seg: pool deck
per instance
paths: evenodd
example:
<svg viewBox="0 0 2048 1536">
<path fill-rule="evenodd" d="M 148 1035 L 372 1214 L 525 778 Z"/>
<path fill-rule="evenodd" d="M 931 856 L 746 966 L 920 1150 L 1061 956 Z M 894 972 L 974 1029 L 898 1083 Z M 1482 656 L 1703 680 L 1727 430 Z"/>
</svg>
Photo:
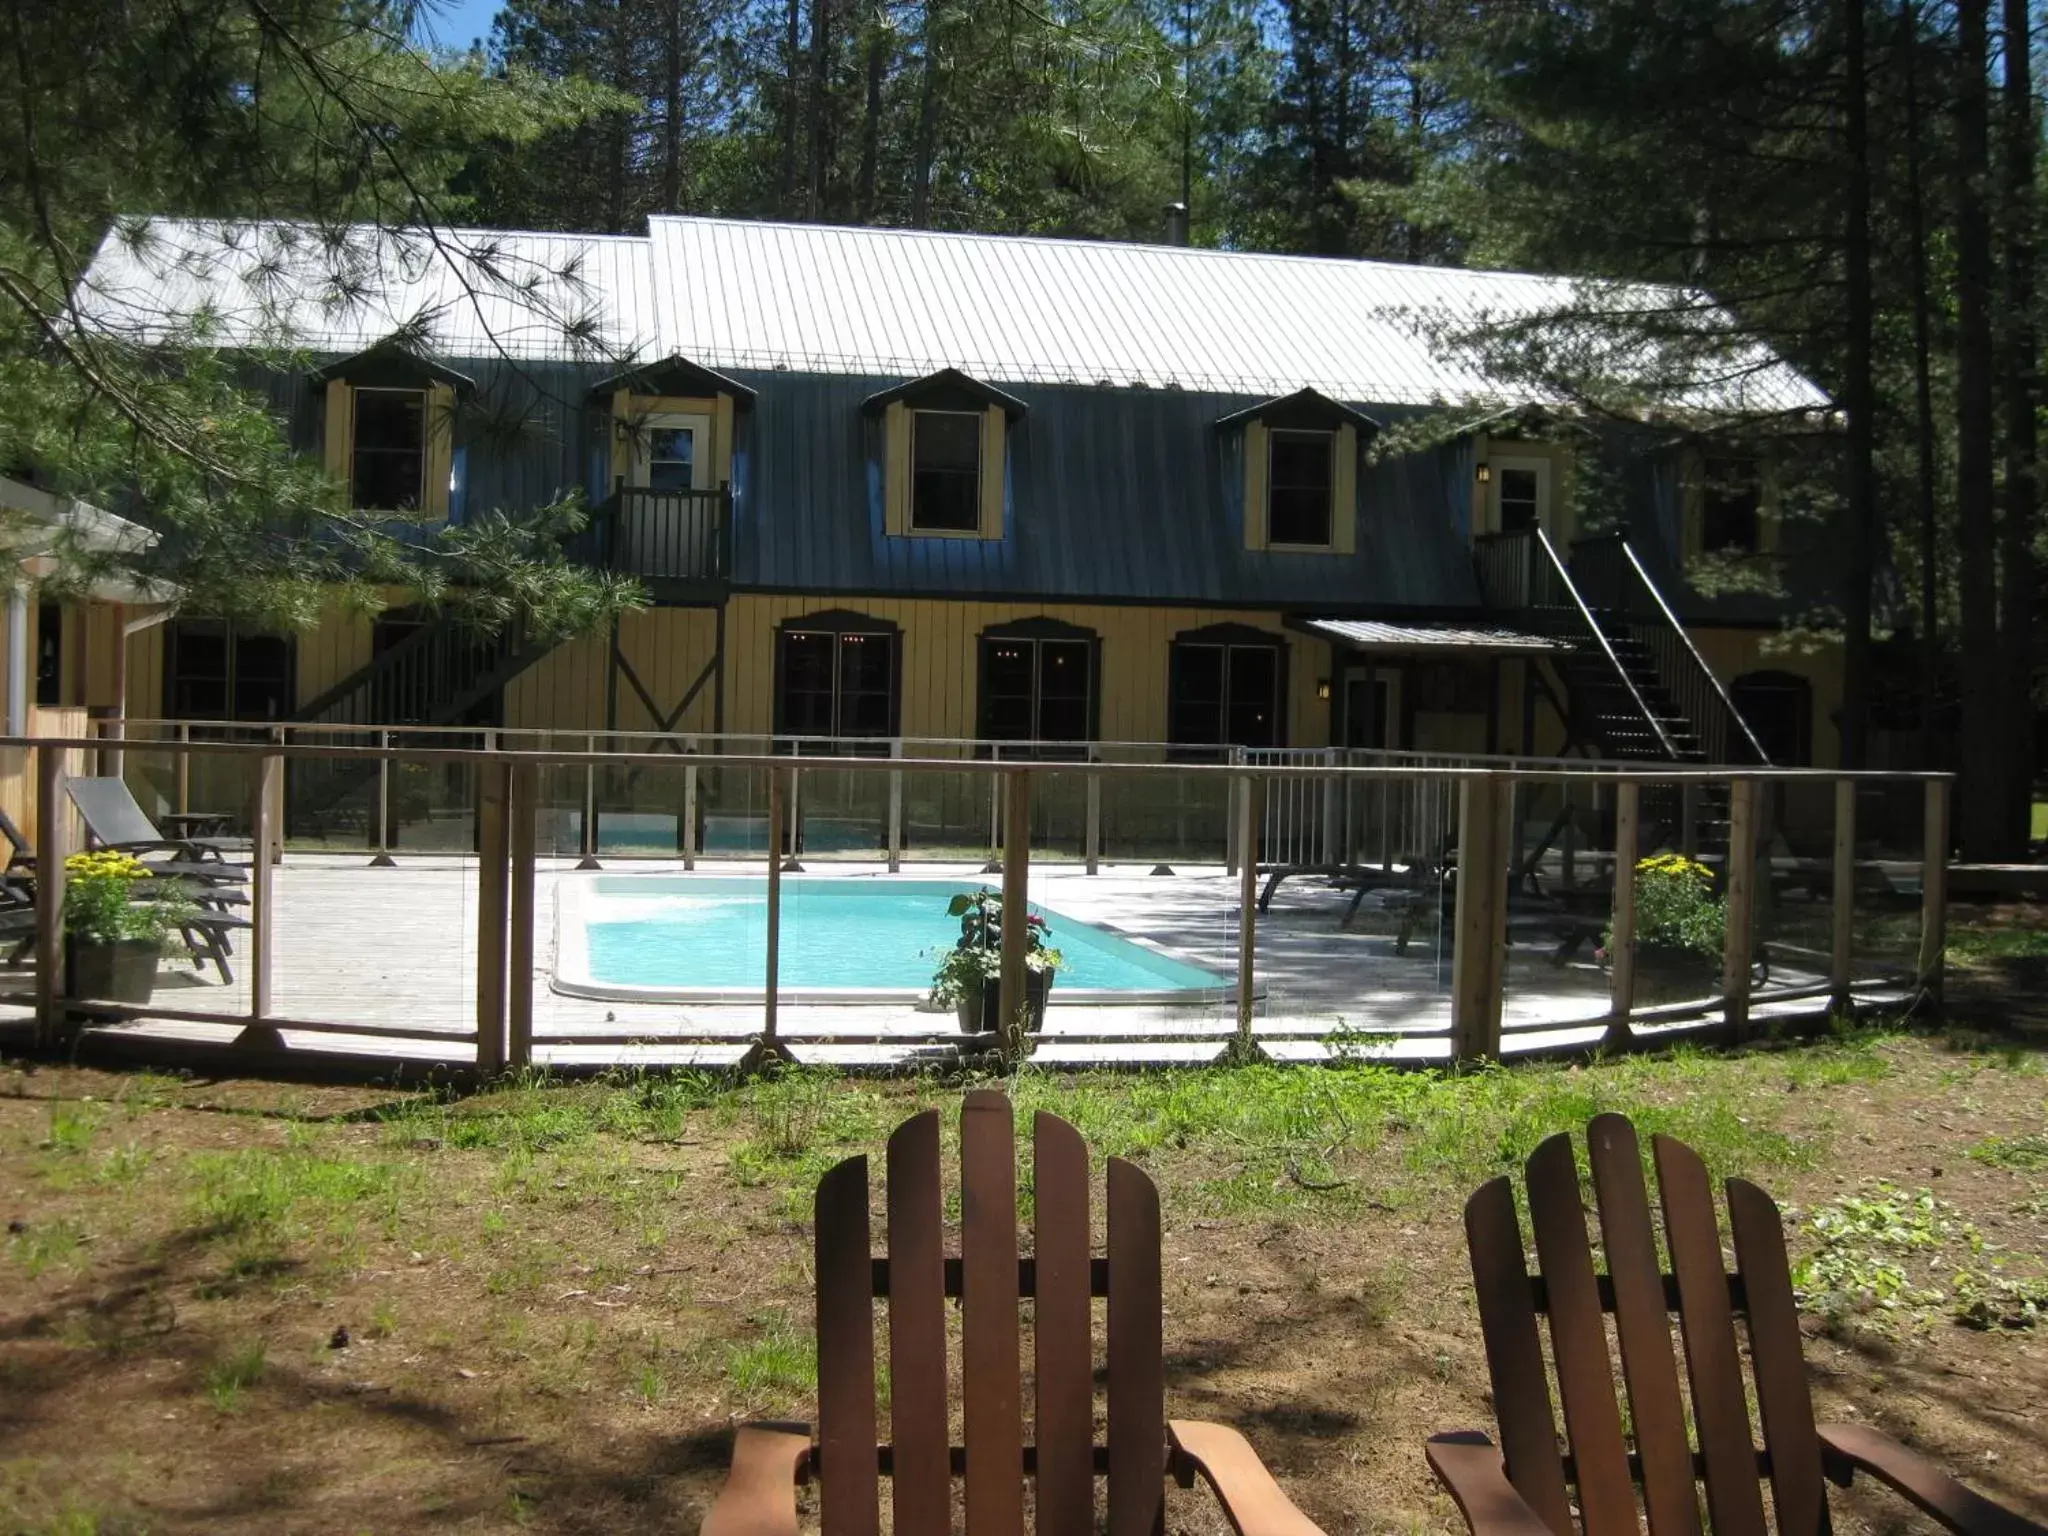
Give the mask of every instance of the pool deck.
<svg viewBox="0 0 2048 1536">
<path fill-rule="evenodd" d="M 272 1017 L 362 1027 L 365 1033 L 281 1029 L 293 1057 L 331 1055 L 355 1066 L 461 1067 L 474 1061 L 471 1043 L 455 1038 L 475 1028 L 476 861 L 447 855 L 404 856 L 396 868 L 370 868 L 361 857 L 290 853 L 276 871 Z M 1368 902 L 1348 931 L 1339 921 L 1350 898 L 1306 877 L 1283 883 L 1258 928 L 1256 1039 L 1275 1060 L 1319 1060 L 1356 1051 L 1419 1063 L 1447 1057 L 1450 959 L 1435 952 L 1429 923 L 1397 954 L 1398 910 Z M 552 990 L 556 901 L 562 882 L 589 879 L 565 860 L 543 860 L 536 879 L 534 1061 L 557 1068 L 731 1065 L 762 1030 L 761 1003 L 619 1002 L 573 997 Z M 1151 942 L 1235 983 L 1238 881 L 1213 865 L 1153 876 L 1144 866 L 1108 866 L 1091 878 L 1076 865 L 1036 864 L 1031 872 L 1030 899 L 1066 915 Z M 1033 1059 L 1051 1067 L 1193 1064 L 1215 1059 L 1235 1029 L 1234 1002 L 1190 1006 L 1062 1005 L 1057 985 Z M 961 1058 L 952 1015 L 896 1004 L 784 1005 L 778 1033 L 800 1060 L 864 1068 L 903 1068 Z M 1591 1046 L 1605 1030 L 1606 980 L 1587 948 L 1560 965 L 1542 945 L 1512 945 L 1503 1011 L 1504 1053 Z M 188 1063 L 236 1043 L 237 1025 L 154 1016 L 86 1030 L 82 1041 L 94 1051 Z M 246 1014 L 250 998 L 243 968 L 228 986 L 182 965 L 164 968 L 152 1007 L 220 1015 Z M 859 879 L 998 883 L 975 866 L 915 864 L 893 878 L 878 864 L 817 861 L 808 873 Z M 18 1030 L 34 992 L 32 968 L 0 973 L 0 1022 Z M 1814 1012 L 1824 1001 L 1759 998 L 1751 1012 L 1760 1020 Z M 617 861 L 605 873 L 683 875 L 679 861 Z M 757 874 L 760 864 L 700 862 L 701 876 Z M 1779 967 L 1774 984 L 1795 986 L 1818 978 Z"/>
</svg>

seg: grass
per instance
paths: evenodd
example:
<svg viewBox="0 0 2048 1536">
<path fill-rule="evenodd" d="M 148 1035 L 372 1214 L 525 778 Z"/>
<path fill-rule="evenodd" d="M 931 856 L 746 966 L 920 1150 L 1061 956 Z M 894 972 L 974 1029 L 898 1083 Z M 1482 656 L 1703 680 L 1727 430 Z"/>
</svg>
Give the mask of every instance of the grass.
<svg viewBox="0 0 2048 1536">
<path fill-rule="evenodd" d="M 204 1373 L 203 1383 L 207 1399 L 219 1413 L 228 1414 L 239 1412 L 248 1394 L 263 1378 L 267 1364 L 267 1347 L 259 1340 L 244 1345 L 212 1362 Z"/>
</svg>

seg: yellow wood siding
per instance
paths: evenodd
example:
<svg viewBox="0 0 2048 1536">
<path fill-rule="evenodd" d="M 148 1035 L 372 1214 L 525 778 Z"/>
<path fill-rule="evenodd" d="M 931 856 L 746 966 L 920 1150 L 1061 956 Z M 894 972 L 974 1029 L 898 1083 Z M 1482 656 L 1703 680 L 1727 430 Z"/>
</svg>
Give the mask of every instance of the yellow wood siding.
<svg viewBox="0 0 2048 1536">
<path fill-rule="evenodd" d="M 609 633 L 599 632 L 565 642 L 511 682 L 506 689 L 504 723 L 509 728 L 584 731 L 604 730 Z M 708 609 L 657 608 L 624 615 L 620 628 L 621 651 L 664 715 L 677 708 L 715 652 L 716 614 Z M 651 731 L 662 727 L 622 672 L 617 683 L 618 730 Z M 670 728 L 680 732 L 709 733 L 714 723 L 715 682 L 706 682 L 689 709 Z"/>
<path fill-rule="evenodd" d="M 325 467 L 330 476 L 345 484 L 351 479 L 351 451 L 353 431 L 353 390 L 342 379 L 332 379 L 327 383 L 325 391 L 325 414 L 323 428 L 323 451 Z"/>
<path fill-rule="evenodd" d="M 910 530 L 911 463 L 910 434 L 910 412 L 904 401 L 891 401 L 885 408 L 883 421 L 884 459 L 885 531 L 890 536 L 906 535 Z"/>
<path fill-rule="evenodd" d="M 1345 555 L 1355 554 L 1356 546 L 1358 441 L 1355 427 L 1348 422 L 1337 429 L 1333 483 L 1332 545 L 1335 553 Z"/>
<path fill-rule="evenodd" d="M 980 483 L 980 534 L 983 539 L 1000 540 L 1004 535 L 1005 488 L 1006 417 L 1001 407 L 990 406 L 985 409 L 982 427 Z"/>
<path fill-rule="evenodd" d="M 635 483 L 633 456 L 643 438 L 649 417 L 673 415 L 705 417 L 711 426 L 706 486 L 711 489 L 730 482 L 734 436 L 734 400 L 724 392 L 712 397 L 676 397 L 639 395 L 619 389 L 612 396 L 613 427 L 611 457 L 611 482 Z"/>
<path fill-rule="evenodd" d="M 1267 547 L 1268 434 L 1263 422 L 1253 420 L 1246 423 L 1243 436 L 1243 449 L 1245 465 L 1245 540 L 1247 549 L 1262 550 Z"/>
<path fill-rule="evenodd" d="M 452 484 L 452 467 L 455 415 L 455 392 L 451 386 L 436 383 L 427 391 L 426 412 L 426 446 L 424 500 L 421 516 L 429 520 L 444 520 L 448 517 Z"/>
<path fill-rule="evenodd" d="M 1330 677 L 1329 647 L 1322 641 L 1284 631 L 1276 615 L 1211 609 L 955 602 L 919 599 L 854 599 L 752 595 L 733 598 L 728 613 L 727 697 L 729 731 L 765 734 L 773 729 L 776 629 L 785 621 L 832 609 L 851 609 L 901 626 L 901 728 L 906 737 L 971 738 L 977 732 L 979 636 L 990 625 L 1041 616 L 1092 629 L 1101 636 L 1100 739 L 1107 741 L 1163 741 L 1167 731 L 1168 650 L 1176 633 L 1219 623 L 1242 623 L 1283 635 L 1289 645 L 1288 738 L 1291 745 L 1319 746 L 1327 743 L 1328 704 L 1316 698 L 1317 683 Z"/>
</svg>

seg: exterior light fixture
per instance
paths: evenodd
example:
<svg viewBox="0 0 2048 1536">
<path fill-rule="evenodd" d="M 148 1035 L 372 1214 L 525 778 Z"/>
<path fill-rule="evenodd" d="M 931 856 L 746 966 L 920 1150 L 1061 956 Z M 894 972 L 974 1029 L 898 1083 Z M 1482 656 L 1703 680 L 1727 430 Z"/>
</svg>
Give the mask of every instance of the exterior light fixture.
<svg viewBox="0 0 2048 1536">
<path fill-rule="evenodd" d="M 1316 696 L 1319 701 L 1328 701 L 1331 697 L 1331 681 L 1327 678 L 1322 678 L 1317 680 L 1316 691 Z"/>
<path fill-rule="evenodd" d="M 1490 466 L 1483 462 L 1478 464 L 1476 472 L 1478 482 L 1482 484 L 1489 483 L 1491 478 Z"/>
</svg>

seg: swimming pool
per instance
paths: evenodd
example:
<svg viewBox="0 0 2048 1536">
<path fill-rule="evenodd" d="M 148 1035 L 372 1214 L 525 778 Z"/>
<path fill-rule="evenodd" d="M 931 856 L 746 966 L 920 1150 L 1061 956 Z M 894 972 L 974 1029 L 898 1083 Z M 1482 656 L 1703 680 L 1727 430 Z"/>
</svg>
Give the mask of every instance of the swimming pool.
<svg viewBox="0 0 2048 1536">
<path fill-rule="evenodd" d="M 766 881 L 755 876 L 595 875 L 564 880 L 558 895 L 555 990 L 572 995 L 628 1000 L 759 1001 L 765 982 Z M 960 922 L 945 911 L 950 897 L 973 883 L 834 876 L 792 876 L 783 878 L 777 993 L 786 1002 L 908 1003 L 924 998 L 940 951 L 957 940 Z M 1060 1003 L 1216 1002 L 1226 998 L 1231 980 L 1100 926 L 1033 903 L 1066 961 L 1052 995 Z"/>
</svg>

